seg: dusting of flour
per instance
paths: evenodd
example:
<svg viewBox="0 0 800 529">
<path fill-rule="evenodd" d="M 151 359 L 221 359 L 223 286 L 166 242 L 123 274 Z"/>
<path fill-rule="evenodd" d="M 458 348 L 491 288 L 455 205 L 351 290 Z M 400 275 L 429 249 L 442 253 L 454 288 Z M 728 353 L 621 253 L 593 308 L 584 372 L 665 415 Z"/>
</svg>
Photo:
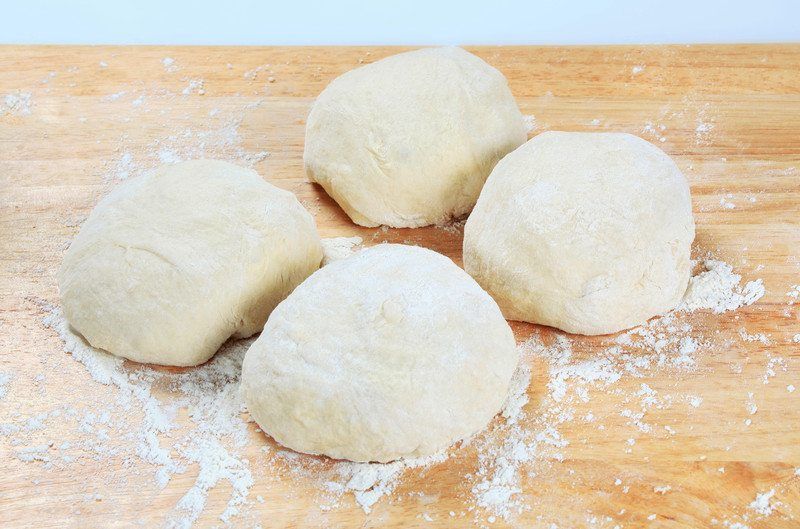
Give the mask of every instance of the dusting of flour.
<svg viewBox="0 0 800 529">
<path fill-rule="evenodd" d="M 254 481 L 251 438 L 249 420 L 238 390 L 241 362 L 252 339 L 227 342 L 211 361 L 194 369 L 172 372 L 130 363 L 93 348 L 72 331 L 58 308 L 43 304 L 45 324 L 59 335 L 71 357 L 82 365 L 97 383 L 115 387 L 117 401 L 82 414 L 62 408 L 0 425 L 0 435 L 26 443 L 14 452 L 19 460 L 49 468 L 67 468 L 85 457 L 109 459 L 151 472 L 154 486 L 164 488 L 174 476 L 198 468 L 196 480 L 165 516 L 166 527 L 190 528 L 205 510 L 209 492 L 223 483 L 230 494 L 219 521 L 229 525 L 247 515 L 249 506 L 264 499 L 250 497 Z M 483 522 L 513 518 L 533 508 L 533 500 L 523 492 L 540 469 L 564 461 L 564 450 L 577 440 L 565 437 L 562 425 L 577 420 L 603 425 L 592 413 L 577 416 L 577 407 L 590 402 L 595 391 L 615 391 L 621 379 L 646 378 L 659 369 L 676 372 L 696 370 L 696 355 L 712 343 L 689 323 L 689 313 L 700 310 L 719 313 L 750 305 L 765 293 L 760 279 L 741 285 L 741 277 L 722 261 L 706 260 L 692 279 L 680 309 L 606 340 L 600 349 L 587 354 L 582 341 L 559 333 L 548 335 L 537 332 L 518 345 L 521 359 L 501 413 L 487 430 L 464 442 L 477 450 L 477 467 L 462 477 L 470 492 L 460 516 L 470 514 Z M 367 514 L 384 498 L 391 497 L 409 469 L 424 473 L 449 458 L 460 456 L 460 443 L 445 451 L 426 458 L 381 464 L 332 461 L 265 445 L 261 446 L 259 464 L 285 469 L 281 478 L 315 485 L 317 507 L 323 512 L 339 508 L 353 501 Z M 647 413 L 682 403 L 695 409 L 703 404 L 701 396 L 666 394 L 651 388 L 643 379 L 636 391 L 625 396 L 625 406 L 617 411 L 639 435 L 675 434 L 669 425 L 657 425 Z M 34 436 L 46 431 L 49 419 L 72 416 L 81 434 L 78 441 L 60 446 Z M 363 245 L 360 237 L 323 238 L 325 263 L 345 257 Z M 536 366 L 545 366 L 546 381 L 540 401 L 531 406 L 529 388 L 535 375 L 540 376 Z M 767 496 L 759 496 L 750 508 L 764 513 L 776 504 Z M 0 374 L 0 395 L 11 388 L 12 376 Z M 767 382 L 783 364 L 774 358 L 765 375 Z M 633 437 L 621 449 L 629 452 L 636 447 Z M 183 409 L 189 422 L 176 419 Z M 112 443 L 114 437 L 127 440 Z"/>
<path fill-rule="evenodd" d="M 361 247 L 363 243 L 363 238 L 356 236 L 352 237 L 335 237 L 322 239 L 323 257 L 322 266 L 326 265 L 331 262 L 345 258 Z"/>
</svg>

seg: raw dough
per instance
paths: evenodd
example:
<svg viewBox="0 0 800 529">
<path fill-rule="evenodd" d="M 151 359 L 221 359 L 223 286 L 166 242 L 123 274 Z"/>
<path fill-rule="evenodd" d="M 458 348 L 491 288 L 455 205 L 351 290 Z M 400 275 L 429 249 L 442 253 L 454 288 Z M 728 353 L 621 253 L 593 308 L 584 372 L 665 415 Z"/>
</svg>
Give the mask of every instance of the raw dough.
<svg viewBox="0 0 800 529">
<path fill-rule="evenodd" d="M 518 360 L 514 337 L 495 302 L 470 277 L 446 257 L 424 248 L 385 244 L 363 250 L 345 259 L 333 262 L 315 273 L 274 310 L 260 336 L 248 351 L 244 361 L 241 388 L 251 414 L 262 429 L 282 444 L 298 451 L 357 461 L 385 461 L 431 454 L 482 429 L 500 409 Z"/>
<path fill-rule="evenodd" d="M 322 186 L 339 204 L 355 223 L 366 226 L 416 227 L 443 222 L 471 211 L 488 175 L 498 160 L 526 140 L 524 122 L 503 75 L 476 56 L 455 46 L 402 53 L 351 71 L 334 80 L 319 96 L 310 113 L 307 123 L 304 159 L 308 177 Z"/>
<path fill-rule="evenodd" d="M 62 302 L 68 322 L 93 346 L 138 362 L 183 366 L 195 365 L 208 360 L 228 337 L 246 337 L 261 330 L 269 313 L 294 287 L 319 267 L 323 252 L 313 219 L 292 194 L 264 182 L 256 172 L 220 161 L 195 160 L 159 168 L 150 174 L 124 183 L 102 200 L 92 212 L 67 252 L 58 278 Z"/>
<path fill-rule="evenodd" d="M 466 223 L 464 235 L 464 267 L 496 300 L 507 318 L 548 325 L 575 333 L 594 335 L 619 331 L 642 323 L 675 307 L 685 293 L 690 274 L 690 247 L 695 234 L 688 183 L 674 163 L 662 150 L 631 134 L 547 132 L 539 135 L 503 159 L 490 175 L 473 212 Z"/>
</svg>

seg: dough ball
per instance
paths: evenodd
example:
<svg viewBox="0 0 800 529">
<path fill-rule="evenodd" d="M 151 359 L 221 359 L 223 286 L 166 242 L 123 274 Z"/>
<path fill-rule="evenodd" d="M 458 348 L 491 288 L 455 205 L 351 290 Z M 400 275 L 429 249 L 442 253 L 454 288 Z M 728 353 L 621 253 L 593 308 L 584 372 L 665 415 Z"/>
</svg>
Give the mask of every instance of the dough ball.
<svg viewBox="0 0 800 529">
<path fill-rule="evenodd" d="M 383 461 L 429 455 L 482 429 L 501 408 L 518 360 L 514 337 L 495 302 L 470 277 L 446 257 L 424 248 L 384 243 L 325 266 L 298 287 L 271 315 L 264 330 L 248 351 L 244 361 L 241 388 L 251 414 L 261 428 L 279 442 L 297 451 L 359 461 Z"/>
<path fill-rule="evenodd" d="M 683 296 L 690 276 L 690 247 L 695 235 L 689 186 L 674 162 L 662 151 L 639 137 L 620 133 L 547 132 L 537 136 L 504 158 L 491 174 L 464 229 L 464 267 L 496 300 L 507 318 L 548 325 L 574 333 L 593 335 L 616 332 L 642 323 L 675 307 Z"/>
<path fill-rule="evenodd" d="M 220 161 L 195 160 L 159 168 L 151 174 L 128 181 L 106 196 L 94 209 L 67 252 L 58 277 L 63 307 L 69 323 L 93 346 L 134 361 L 179 366 L 197 365 L 209 359 L 228 337 L 246 337 L 261 330 L 269 313 L 293 288 L 319 267 L 323 252 L 313 219 L 292 194 L 264 182 L 256 172 Z"/>
<path fill-rule="evenodd" d="M 322 186 L 339 204 L 355 223 L 366 226 L 418 227 L 447 221 L 471 211 L 488 175 L 498 160 L 527 140 L 524 122 L 503 75 L 476 56 L 454 46 L 402 53 L 351 71 L 337 78 L 319 95 L 307 120 L 304 160 L 308 177 Z"/>
</svg>

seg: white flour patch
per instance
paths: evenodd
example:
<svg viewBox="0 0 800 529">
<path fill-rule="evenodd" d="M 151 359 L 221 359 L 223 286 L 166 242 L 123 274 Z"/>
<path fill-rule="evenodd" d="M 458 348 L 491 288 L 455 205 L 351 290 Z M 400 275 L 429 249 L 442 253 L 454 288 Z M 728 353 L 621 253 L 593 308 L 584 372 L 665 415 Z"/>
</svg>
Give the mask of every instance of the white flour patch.
<svg viewBox="0 0 800 529">
<path fill-rule="evenodd" d="M 334 261 L 346 258 L 361 248 L 363 241 L 362 237 L 355 236 L 353 237 L 344 237 L 322 238 L 323 257 L 322 266 L 326 265 Z"/>
<path fill-rule="evenodd" d="M 29 115 L 31 112 L 31 101 L 32 95 L 30 92 L 16 91 L 6 94 L 0 101 L 0 117 L 5 114 L 16 115 Z"/>
<path fill-rule="evenodd" d="M 694 142 L 695 146 L 700 146 L 709 145 L 711 142 L 711 134 L 715 127 L 715 117 L 712 115 L 714 110 L 709 103 L 705 103 L 697 108 L 695 117 Z M 689 100 L 685 98 L 685 102 L 689 102 Z"/>
<path fill-rule="evenodd" d="M 190 95 L 195 93 L 198 95 L 205 95 L 204 80 L 202 79 L 189 79 L 187 86 L 180 92 L 184 95 Z"/>
<path fill-rule="evenodd" d="M 698 145 L 706 144 L 709 135 L 714 128 L 714 124 L 706 121 L 702 121 L 701 118 L 698 118 L 696 123 L 695 134 L 695 143 Z"/>
<path fill-rule="evenodd" d="M 125 96 L 127 93 L 127 91 L 119 91 L 117 92 L 109 95 L 102 98 L 101 100 L 105 102 L 113 102 L 118 100 Z"/>
<path fill-rule="evenodd" d="M 208 123 L 196 128 L 178 128 L 163 136 L 157 137 L 145 146 L 130 146 L 124 140 L 116 150 L 116 157 L 105 162 L 103 179 L 108 183 L 124 180 L 142 175 L 162 164 L 171 164 L 186 160 L 202 158 L 221 159 L 247 167 L 252 167 L 266 159 L 270 154 L 264 150 L 249 151 L 243 148 L 239 128 L 246 112 L 261 105 L 259 100 L 222 114 L 218 112 L 208 118 Z M 145 111 L 151 98 L 140 95 L 141 103 L 139 107 Z"/>
<path fill-rule="evenodd" d="M 624 403 L 617 411 L 639 435 L 674 435 L 676 430 L 668 424 L 660 425 L 646 419 L 650 410 L 670 408 L 677 397 L 672 394 L 663 394 L 643 382 L 635 393 L 622 392 L 616 385 L 624 378 L 650 377 L 658 370 L 676 373 L 697 369 L 695 355 L 711 342 L 688 323 L 685 313 L 705 309 L 723 312 L 751 304 L 764 294 L 760 279 L 741 286 L 741 277 L 733 273 L 730 266 L 720 261 L 709 261 L 704 270 L 692 278 L 690 288 L 679 310 L 651 320 L 646 324 L 618 335 L 603 349 L 592 348 L 587 353 L 575 348 L 584 344 L 557 333 L 549 346 L 537 334 L 519 346 L 523 357 L 522 365 L 530 366 L 532 359 L 539 358 L 549 366 L 547 390 L 536 411 L 536 417 L 528 417 L 526 429 L 519 425 L 527 398 L 524 388 L 531 376 L 530 368 L 512 387 L 511 395 L 518 395 L 519 401 L 509 396 L 506 407 L 514 412 L 503 415 L 506 420 L 478 441 L 479 470 L 475 473 L 473 489 L 474 505 L 488 514 L 487 521 L 498 517 L 508 521 L 533 508 L 523 493 L 523 479 L 537 475 L 537 468 L 561 463 L 564 459 L 563 450 L 572 443 L 585 440 L 570 440 L 561 433 L 561 425 L 576 420 L 594 424 L 599 421 L 593 413 L 578 413 L 578 407 L 590 404 L 594 392 L 619 394 Z M 695 395 L 678 396 L 696 409 L 702 405 L 703 399 Z M 620 449 L 626 453 L 633 453 L 637 438 L 629 437 Z M 665 494 L 671 490 L 670 485 L 653 486 L 656 493 Z M 597 424 L 598 431 L 604 429 L 604 424 Z"/>
<path fill-rule="evenodd" d="M 533 115 L 524 115 L 523 118 L 525 128 L 527 133 L 530 133 L 536 130 L 538 127 L 535 116 Z"/>
<path fill-rule="evenodd" d="M 175 59 L 171 57 L 164 57 L 161 61 L 163 67 L 166 72 L 171 73 L 175 72 L 179 70 L 179 68 L 176 63 Z"/>
<path fill-rule="evenodd" d="M 456 235 L 463 235 L 464 228 L 466 223 L 467 218 L 463 218 L 459 219 L 455 219 L 443 224 L 434 225 L 434 228 L 445 232 L 449 234 Z"/>
<path fill-rule="evenodd" d="M 127 465 L 147 464 L 154 469 L 154 479 L 158 487 L 165 487 L 174 474 L 185 472 L 191 464 L 199 467 L 199 474 L 194 484 L 168 517 L 170 527 L 189 527 L 203 510 L 209 491 L 223 481 L 228 482 L 233 490 L 221 519 L 225 522 L 238 513 L 245 501 L 253 481 L 248 463 L 240 454 L 247 443 L 247 425 L 242 417 L 243 405 L 238 390 L 241 362 L 252 339 L 225 343 L 212 360 L 203 365 L 181 373 L 162 373 L 142 364 L 133 369 L 125 368 L 123 360 L 90 346 L 78 335 L 73 332 L 59 310 L 50 308 L 43 323 L 58 333 L 72 357 L 83 365 L 94 380 L 101 384 L 115 386 L 118 392 L 116 405 L 98 419 L 92 412 L 84 418 L 80 431 L 90 436 L 90 441 L 83 449 L 100 440 L 99 453 L 108 457 L 122 457 Z M 110 439 L 107 435 L 98 435 L 98 423 L 103 429 L 114 427 L 112 416 L 122 423 L 117 426 L 133 432 L 133 446 L 104 450 L 102 445 Z M 165 386 L 173 396 L 165 403 L 153 394 L 156 385 Z M 190 421 L 189 426 L 176 423 L 176 411 L 182 408 L 186 410 Z M 142 413 L 139 419 L 127 419 L 131 413 Z"/>
<path fill-rule="evenodd" d="M 777 376 L 779 370 L 783 372 L 788 371 L 788 366 L 786 360 L 781 357 L 774 357 L 770 355 L 769 356 L 764 374 L 762 378 L 763 384 L 769 384 L 771 378 Z"/>
<path fill-rule="evenodd" d="M 735 203 L 731 202 L 730 199 L 734 197 L 733 196 L 732 194 L 728 194 L 724 197 L 720 197 L 720 205 L 725 209 L 731 210 L 736 208 L 736 207 Z"/>
<path fill-rule="evenodd" d="M 771 341 L 767 335 L 763 333 L 748 333 L 745 328 L 741 328 L 738 333 L 741 339 L 746 342 L 758 342 L 764 345 L 770 345 Z"/>
<path fill-rule="evenodd" d="M 762 493 L 757 494 L 755 500 L 749 504 L 748 508 L 763 516 L 770 516 L 779 503 L 771 501 L 776 492 L 774 488 L 772 490 Z"/>
<path fill-rule="evenodd" d="M 678 310 L 692 312 L 696 310 L 709 309 L 718 314 L 752 304 L 765 295 L 765 290 L 761 279 L 748 282 L 744 286 L 740 286 L 741 276 L 734 273 L 731 265 L 719 260 L 709 259 L 702 261 L 704 271 L 692 277 L 683 300 Z"/>
<path fill-rule="evenodd" d="M 647 121 L 641 130 L 641 134 L 646 134 L 652 136 L 653 138 L 661 143 L 665 143 L 666 137 L 662 134 L 666 130 L 666 126 L 662 124 L 656 125 L 651 121 Z"/>
<path fill-rule="evenodd" d="M 11 374 L 7 373 L 0 372 L 0 399 L 4 398 L 7 393 L 7 387 L 10 382 L 12 378 Z"/>
</svg>

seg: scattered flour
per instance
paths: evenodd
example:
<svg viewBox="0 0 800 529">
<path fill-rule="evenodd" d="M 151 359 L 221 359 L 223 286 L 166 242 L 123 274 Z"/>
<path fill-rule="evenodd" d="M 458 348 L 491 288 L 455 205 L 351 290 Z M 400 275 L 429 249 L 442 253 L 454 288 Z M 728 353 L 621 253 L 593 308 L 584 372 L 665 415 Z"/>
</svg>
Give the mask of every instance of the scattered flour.
<svg viewBox="0 0 800 529">
<path fill-rule="evenodd" d="M 734 273 L 731 265 L 719 260 L 708 259 L 701 262 L 705 270 L 691 278 L 686 294 L 678 310 L 690 312 L 702 309 L 711 309 L 714 313 L 718 314 L 752 304 L 766 293 L 761 279 L 748 282 L 742 287 L 740 286 L 741 276 Z"/>
<path fill-rule="evenodd" d="M 539 404 L 535 417 L 527 418 L 528 429 L 519 426 L 528 396 L 524 389 L 531 377 L 530 366 L 517 374 L 506 407 L 505 422 L 495 427 L 479 445 L 479 469 L 472 489 L 475 505 L 491 515 L 508 521 L 532 507 L 523 496 L 522 477 L 535 475 L 537 465 L 563 460 L 561 450 L 571 443 L 559 431 L 561 425 L 576 419 L 576 406 L 591 403 L 591 391 L 618 392 L 614 387 L 624 377 L 647 377 L 655 370 L 690 371 L 696 368 L 695 355 L 708 341 L 681 316 L 685 313 L 708 308 L 720 313 L 751 304 L 764 294 L 760 279 L 740 287 L 741 277 L 732 272 L 732 267 L 720 261 L 708 260 L 704 270 L 692 278 L 687 294 L 679 310 L 651 320 L 646 324 L 618 335 L 602 350 L 591 349 L 589 356 L 576 354 L 575 347 L 580 343 L 558 333 L 549 346 L 536 334 L 520 345 L 523 366 L 529 366 L 534 358 L 544 360 L 549 367 L 547 393 Z M 625 397 L 625 403 L 637 398 L 639 409 L 624 408 L 619 412 L 640 434 L 657 435 L 655 425 L 644 420 L 651 408 L 663 409 L 670 407 L 675 399 L 672 395 L 663 395 L 643 382 L 636 393 Z M 700 396 L 688 395 L 684 397 L 695 409 L 704 402 Z M 631 454 L 636 438 L 628 438 L 623 450 Z M 597 423 L 597 418 L 591 413 L 579 417 L 583 421 Z M 663 486 L 653 489 L 664 495 L 672 487 Z M 676 430 L 665 424 L 662 430 L 673 436 Z"/>
<path fill-rule="evenodd" d="M 736 204 L 732 202 L 728 199 L 732 198 L 732 194 L 729 194 L 724 197 L 720 197 L 720 205 L 724 207 L 723 208 L 731 210 L 736 208 Z"/>
<path fill-rule="evenodd" d="M 689 396 L 689 402 L 691 406 L 695 408 L 699 408 L 703 402 L 703 398 L 698 396 Z"/>
<path fill-rule="evenodd" d="M 666 137 L 662 134 L 666 130 L 666 126 L 662 124 L 656 125 L 651 121 L 647 121 L 641 130 L 642 133 L 650 135 L 656 140 L 662 143 L 666 142 Z"/>
<path fill-rule="evenodd" d="M 522 358 L 500 416 L 487 431 L 463 442 L 477 449 L 477 469 L 465 476 L 471 494 L 468 511 L 485 521 L 501 519 L 509 521 L 533 507 L 522 486 L 541 469 L 564 461 L 564 449 L 581 439 L 567 439 L 561 428 L 575 419 L 588 422 L 603 430 L 602 419 L 589 412 L 577 414 L 578 407 L 590 403 L 595 392 L 619 394 L 626 404 L 619 412 L 637 435 L 674 435 L 672 426 L 657 424 L 647 417 L 650 410 L 668 408 L 679 398 L 697 409 L 703 398 L 693 395 L 673 395 L 642 382 L 634 392 L 622 392 L 618 383 L 623 379 L 651 377 L 655 370 L 688 371 L 696 369 L 695 353 L 710 345 L 707 338 L 691 327 L 683 313 L 704 309 L 722 312 L 753 303 L 764 292 L 759 279 L 740 287 L 741 278 L 724 262 L 708 260 L 704 271 L 693 277 L 681 309 L 606 340 L 599 350 L 555 332 L 550 337 L 537 333 L 518 345 Z M 164 520 L 170 528 L 190 528 L 205 509 L 209 492 L 224 482 L 230 494 L 220 519 L 225 525 L 241 519 L 249 505 L 266 500 L 249 498 L 254 481 L 252 462 L 243 457 L 249 442 L 246 415 L 237 387 L 241 362 L 251 340 L 230 341 L 210 362 L 197 368 L 176 373 L 158 371 L 145 366 L 126 367 L 122 360 L 92 348 L 72 332 L 58 309 L 46 306 L 45 324 L 55 330 L 64 342 L 64 346 L 97 382 L 117 388 L 116 403 L 74 417 L 85 437 L 76 446 L 34 442 L 16 449 L 16 458 L 46 466 L 75 464 L 86 453 L 96 457 L 121 459 L 131 466 L 150 466 L 157 486 L 165 487 L 172 476 L 197 467 L 199 475 Z M 285 478 L 313 484 L 319 495 L 315 501 L 322 512 L 339 507 L 347 495 L 368 514 L 379 500 L 391 495 L 409 469 L 424 473 L 457 452 L 457 446 L 428 458 L 376 464 L 326 460 L 264 445 L 262 464 L 286 466 Z M 0 426 L 0 435 L 11 437 L 44 431 L 53 413 L 66 414 L 69 410 L 57 410 Z M 360 237 L 324 238 L 325 263 L 344 258 L 364 243 Z M 525 410 L 530 398 L 528 391 L 536 365 L 546 365 L 548 382 L 534 415 Z M 130 446 L 110 446 L 115 430 L 133 432 Z M 775 508 L 769 493 L 750 504 L 759 513 Z M 631 454 L 637 444 L 635 437 L 628 437 L 619 449 Z M 751 415 L 757 411 L 753 394 L 749 392 L 747 406 Z M 670 485 L 651 486 L 657 494 L 667 494 Z M 177 421 L 178 410 L 185 410 L 189 424 Z M 768 369 L 780 367 L 780 359 L 769 359 Z M 169 389 L 169 399 L 155 388 Z"/>
<path fill-rule="evenodd" d="M 204 80 L 202 79 L 189 79 L 186 87 L 182 91 L 182 95 L 190 95 L 194 93 L 201 95 L 205 95 Z"/>
<path fill-rule="evenodd" d="M 694 142 L 695 146 L 702 146 L 711 144 L 710 136 L 715 126 L 714 109 L 709 103 L 705 103 L 698 106 L 697 105 L 695 118 L 695 135 Z M 686 104 L 691 100 L 685 99 Z"/>
<path fill-rule="evenodd" d="M 323 256 L 322 266 L 326 265 L 334 261 L 342 259 L 347 257 L 362 247 L 363 239 L 355 235 L 354 237 L 342 237 L 322 238 Z"/>
<path fill-rule="evenodd" d="M 138 421 L 134 418 L 126 423 L 125 429 L 133 429 L 135 441 L 128 454 L 100 449 L 101 455 L 124 458 L 126 464 L 135 465 L 137 459 L 153 466 L 155 483 L 163 489 L 174 474 L 185 472 L 188 465 L 195 464 L 199 467 L 199 474 L 193 486 L 177 504 L 174 512 L 169 515 L 169 527 L 188 528 L 203 510 L 209 490 L 224 480 L 232 486 L 232 493 L 221 519 L 226 523 L 244 503 L 253 482 L 247 462 L 240 454 L 247 443 L 247 425 L 242 416 L 244 408 L 237 389 L 242 359 L 252 339 L 229 342 L 206 364 L 181 373 L 161 373 L 147 366 L 139 366 L 134 369 L 125 368 L 123 360 L 90 346 L 71 330 L 59 309 L 44 306 L 48 313 L 42 321 L 59 335 L 71 356 L 83 365 L 94 380 L 102 384 L 116 386 L 118 393 L 115 415 L 124 416 L 139 411 L 142 415 Z M 180 427 L 175 418 L 178 408 L 185 408 L 192 424 L 183 436 L 176 435 Z M 155 384 L 166 385 L 175 396 L 169 403 L 163 403 L 154 394 Z M 83 433 L 94 433 L 98 420 L 92 414 L 83 421 Z M 107 412 L 100 425 L 111 422 L 111 412 Z M 172 446 L 163 446 L 163 439 L 169 439 Z"/>
<path fill-rule="evenodd" d="M 696 123 L 695 134 L 695 143 L 698 145 L 706 144 L 709 136 L 714 127 L 713 123 L 701 120 L 699 117 Z"/>
<path fill-rule="evenodd" d="M 0 102 L 0 117 L 5 114 L 16 115 L 27 115 L 31 113 L 30 107 L 32 95 L 30 92 L 18 91 L 6 94 Z"/>
<path fill-rule="evenodd" d="M 164 57 L 161 61 L 163 67 L 166 72 L 171 73 L 178 71 L 179 67 L 177 65 L 175 60 L 171 57 Z"/>
<path fill-rule="evenodd" d="M 11 374 L 5 373 L 0 372 L 0 399 L 4 398 L 7 393 L 7 386 L 12 378 Z"/>
<path fill-rule="evenodd" d="M 767 335 L 763 333 L 749 333 L 742 327 L 739 331 L 739 335 L 743 341 L 750 342 L 757 342 L 761 343 L 765 345 L 770 345 L 771 341 Z"/>
<path fill-rule="evenodd" d="M 774 503 L 770 501 L 775 494 L 775 488 L 767 492 L 757 494 L 755 500 L 749 504 L 748 508 L 763 516 L 770 516 L 778 504 L 777 502 Z"/>
<path fill-rule="evenodd" d="M 538 128 L 535 116 L 533 115 L 525 115 L 523 117 L 525 128 L 527 133 L 530 133 L 534 131 Z"/>
<path fill-rule="evenodd" d="M 109 102 L 117 101 L 118 100 L 127 94 L 127 91 L 120 91 L 109 95 L 102 98 L 102 101 Z"/>
<path fill-rule="evenodd" d="M 460 219 L 455 219 L 443 224 L 438 224 L 433 226 L 437 229 L 453 235 L 463 235 L 464 228 L 466 223 L 467 218 L 462 218 Z"/>
<path fill-rule="evenodd" d="M 157 138 L 144 147 L 129 147 L 123 143 L 117 148 L 116 157 L 105 164 L 103 179 L 107 184 L 143 175 L 158 165 L 174 163 L 190 159 L 209 158 L 227 160 L 246 167 L 251 167 L 269 157 L 268 151 L 250 151 L 243 148 L 239 128 L 243 119 L 244 112 L 260 105 L 262 101 L 255 101 L 224 115 L 213 114 L 205 125 L 197 128 L 183 128 L 161 137 Z M 142 101 L 141 107 L 147 107 L 147 100 L 141 95 Z"/>
</svg>

